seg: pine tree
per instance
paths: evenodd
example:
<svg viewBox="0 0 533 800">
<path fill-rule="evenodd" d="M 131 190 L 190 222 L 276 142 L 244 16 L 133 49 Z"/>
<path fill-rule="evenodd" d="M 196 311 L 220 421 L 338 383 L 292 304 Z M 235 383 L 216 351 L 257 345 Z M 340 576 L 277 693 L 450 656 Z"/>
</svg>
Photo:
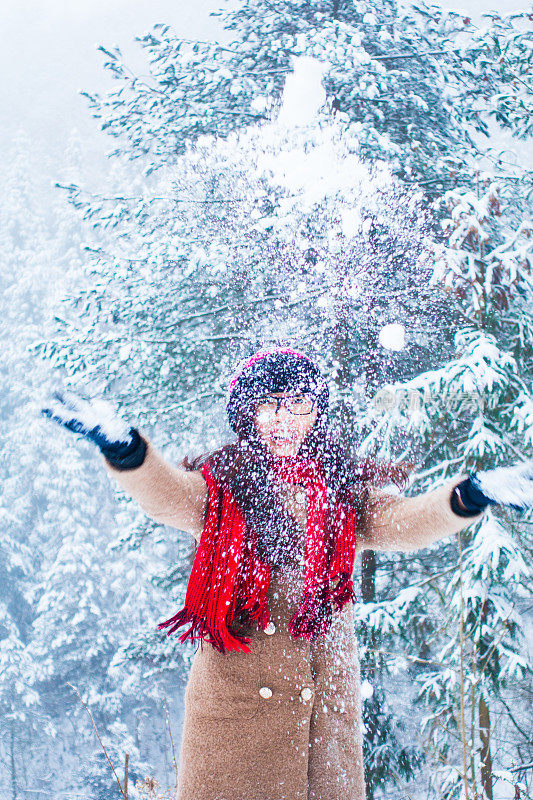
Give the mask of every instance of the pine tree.
<svg viewBox="0 0 533 800">
<path fill-rule="evenodd" d="M 39 697 L 29 678 L 39 666 L 25 647 L 30 636 L 31 610 L 28 594 L 34 584 L 34 552 L 38 544 L 32 532 L 38 511 L 30 490 L 21 491 L 21 487 L 31 487 L 34 452 L 30 455 L 25 428 L 29 382 L 27 358 L 23 350 L 36 334 L 39 316 L 34 280 L 42 267 L 37 245 L 46 241 L 47 218 L 35 200 L 40 188 L 28 168 L 35 156 L 28 138 L 20 132 L 13 146 L 0 209 L 0 235 L 4 257 L 1 277 L 2 313 L 0 321 L 0 373 L 2 377 L 0 400 L 2 420 L 1 437 L 2 441 L 0 466 L 2 487 L 0 506 L 3 533 L 0 544 L 0 670 L 2 677 L 0 688 L 0 742 L 5 783 L 15 797 L 26 766 L 27 757 L 20 754 L 21 743 L 40 726 L 49 734 L 54 730 L 50 721 L 38 711 Z M 41 366 L 33 376 L 37 383 L 44 370 Z"/>
<path fill-rule="evenodd" d="M 460 297 L 445 311 L 437 285 L 425 287 L 436 235 L 422 206 L 450 191 L 475 190 L 479 179 L 471 163 L 480 156 L 477 133 L 487 133 L 490 114 L 524 136 L 528 96 L 521 87 L 530 82 L 526 52 L 529 35 L 515 28 L 525 14 L 503 20 L 496 16 L 478 32 L 464 16 L 423 6 L 402 12 L 392 4 L 332 3 L 247 2 L 223 16 L 234 39 L 226 46 L 180 41 L 166 25 L 139 39 L 151 59 L 150 78 L 130 76 L 119 51 L 106 49 L 107 66 L 117 78 L 119 88 L 105 97 L 90 96 L 91 108 L 117 143 L 115 154 L 137 160 L 144 176 L 113 195 L 89 196 L 74 181 L 69 187 L 70 199 L 105 241 L 92 265 L 94 286 L 75 301 L 87 341 L 78 361 L 80 378 L 95 374 L 124 405 L 130 397 L 145 398 L 139 420 L 166 426 L 162 438 L 181 448 L 185 437 L 191 451 L 220 443 L 223 420 L 224 378 L 237 358 L 259 344 L 289 340 L 313 352 L 319 341 L 324 366 L 333 359 L 334 406 L 341 431 L 348 431 L 359 414 L 373 379 L 413 378 L 435 361 L 446 362 L 454 348 L 470 346 L 453 332 L 465 323 L 465 306 Z M 328 96 L 325 126 L 293 132 L 286 149 L 280 140 L 269 141 L 271 125 L 280 112 L 281 92 L 294 55 L 311 54 L 329 65 L 323 77 Z M 308 154 L 324 154 L 328 133 L 337 125 L 342 134 L 329 137 L 342 155 L 378 161 L 369 179 L 373 198 L 358 185 L 347 194 L 331 181 L 327 193 L 321 190 Z M 413 438 L 410 455 L 424 452 L 430 477 L 439 471 L 448 433 L 442 421 L 427 436 L 417 417 L 407 429 Z M 388 360 L 377 354 L 377 332 L 386 321 L 409 319 L 413 346 L 403 357 Z M 375 429 L 367 436 L 362 424 L 357 443 L 392 454 L 399 451 L 404 434 L 368 418 Z M 394 577 L 378 591 L 390 600 L 411 567 L 399 555 L 386 562 L 366 561 L 368 570 L 390 569 Z M 385 160 L 394 175 L 427 191 L 410 194 L 391 181 L 379 160 Z M 513 300 L 509 313 L 523 303 L 515 327 L 527 332 L 528 297 Z M 416 558 L 421 585 L 431 577 L 430 558 Z M 73 363 L 68 350 L 53 346 L 57 363 Z M 390 685 L 386 664 L 379 662 L 383 672 L 375 696 Z M 431 628 L 432 609 L 421 609 L 421 629 Z M 501 157 L 488 153 L 501 179 L 506 167 Z M 527 176 L 505 172 L 505 180 L 531 185 Z M 451 546 L 445 546 L 436 562 L 446 570 Z M 286 153 L 289 177 L 281 177 L 279 155 Z M 425 651 L 426 637 L 411 629 L 412 640 Z M 268 156 L 254 172 L 254 161 L 266 150 Z M 408 606 L 409 594 L 403 594 L 398 613 Z M 297 177 L 294 164 L 301 164 L 306 180 Z M 343 169 L 335 169 L 335 178 L 342 188 Z M 444 206 L 433 211 L 445 219 Z M 425 661 L 417 652 L 413 665 Z M 368 776 L 379 785 L 379 774 Z"/>
<path fill-rule="evenodd" d="M 119 48 L 100 48 L 106 58 L 104 65 L 119 85 L 103 96 L 86 92 L 91 111 L 118 142 L 114 153 L 142 159 L 147 174 L 186 150 L 187 144 L 208 133 L 226 137 L 234 130 L 276 118 L 287 73 L 292 71 L 291 56 L 310 55 L 329 65 L 324 82 L 333 110 L 353 122 L 363 156 L 385 158 L 393 170 L 405 180 L 422 179 L 428 185 L 446 180 L 441 165 L 452 149 L 472 148 L 472 139 L 462 121 L 453 90 L 444 91 L 445 78 L 461 69 L 454 38 L 468 30 L 471 22 L 462 15 L 431 8 L 401 9 L 390 0 L 374 3 L 333 0 L 322 2 L 247 0 L 232 10 L 217 12 L 232 39 L 226 44 L 195 42 L 178 37 L 168 25 L 156 25 L 151 32 L 137 38 L 147 55 L 150 68 L 149 77 L 139 78 L 125 65 Z M 472 89 L 472 74 L 466 68 L 455 83 L 467 80 L 464 96 Z M 475 123 L 477 114 L 471 108 L 470 117 Z"/>
<path fill-rule="evenodd" d="M 112 228 L 122 249 L 110 265 L 107 256 L 96 259 L 92 268 L 103 289 L 81 296 L 85 342 L 77 356 L 101 375 L 109 375 L 109 392 L 123 404 L 147 395 L 139 416 L 155 426 L 163 441 L 173 440 L 174 460 L 185 444 L 194 452 L 219 443 L 229 436 L 224 418 L 225 385 L 233 364 L 242 356 L 266 343 L 296 342 L 325 364 L 333 363 L 333 408 L 341 428 L 355 412 L 366 343 L 357 335 L 369 325 L 368 314 L 377 328 L 391 318 L 391 293 L 399 297 L 394 306 L 422 320 L 434 312 L 433 298 L 410 298 L 409 281 L 431 277 L 431 248 L 425 237 L 426 216 L 417 197 L 407 197 L 384 165 L 370 169 L 361 164 L 346 124 L 326 116 L 304 127 L 264 126 L 219 141 L 208 137 L 182 156 L 178 164 L 150 179 L 153 202 L 139 202 L 140 214 L 120 219 L 107 216 L 107 206 L 84 198 L 80 190 L 71 190 L 74 202 L 107 232 Z M 107 325 L 107 341 L 118 340 L 113 349 L 101 347 L 101 324 Z M 338 356 L 341 342 L 351 342 L 349 357 L 343 364 Z M 68 364 L 70 353 L 54 345 L 55 360 Z M 184 568 L 175 576 L 178 591 L 183 591 Z M 123 252 L 135 253 L 135 259 L 124 265 Z M 115 336 L 108 324 L 116 313 Z M 132 274 L 136 276 L 134 297 L 131 290 Z M 131 339 L 125 345 L 122 340 L 127 330 Z M 387 762 L 382 761 L 381 774 L 385 775 Z"/>
<path fill-rule="evenodd" d="M 455 333 L 455 358 L 444 365 L 401 384 L 381 388 L 395 401 L 385 414 L 381 408 L 374 419 L 386 419 L 389 435 L 395 428 L 414 429 L 430 445 L 431 461 L 419 476 L 419 488 L 429 488 L 439 478 L 531 458 L 533 441 L 532 350 L 531 324 L 532 292 L 532 256 L 531 223 L 526 219 L 516 225 L 517 204 L 510 189 L 505 191 L 487 175 L 478 177 L 478 194 L 465 190 L 450 191 L 442 198 L 449 215 L 445 223 L 448 243 L 432 279 L 443 286 L 460 308 L 466 325 Z M 416 583 L 404 603 L 387 604 L 387 613 L 394 617 L 393 631 L 412 644 L 417 638 L 407 621 L 435 620 L 425 635 L 425 660 L 429 665 L 419 678 L 422 696 L 429 708 L 423 727 L 435 762 L 435 786 L 447 797 L 483 795 L 492 799 L 494 780 L 506 770 L 530 759 L 523 708 L 531 668 L 526 649 L 524 623 L 520 611 L 526 607 L 530 584 L 527 554 L 529 543 L 527 524 L 503 509 L 492 509 L 481 520 L 459 536 L 459 558 L 428 582 L 435 590 L 432 603 Z M 495 719 L 508 735 L 506 747 L 490 748 Z M 382 630 L 382 617 L 373 605 L 366 611 L 374 615 L 373 624 Z M 509 686 L 514 689 L 512 698 L 505 695 Z"/>
<path fill-rule="evenodd" d="M 38 413 L 49 392 L 65 379 L 65 371 L 50 369 L 54 335 L 64 336 L 66 304 L 59 308 L 57 298 L 68 296 L 80 281 L 82 227 L 77 215 L 37 179 L 43 154 L 21 133 L 11 154 L 0 211 L 0 233 L 3 255 L 0 348 L 2 439 L 0 516 L 4 527 L 0 548 L 0 752 L 0 784 L 14 797 L 30 791 L 80 793 L 78 765 L 100 750 L 89 717 L 67 681 L 77 687 L 96 717 L 102 735 L 107 729 L 115 748 L 127 747 L 137 769 L 151 770 L 146 761 L 150 741 L 167 734 L 164 720 L 146 728 L 146 741 L 138 740 L 143 711 L 150 706 L 154 720 L 162 713 L 162 698 L 169 688 L 155 665 L 126 657 L 139 638 L 155 627 L 166 592 L 146 585 L 146 577 L 158 574 L 182 545 L 146 543 L 142 553 L 119 540 L 128 527 L 133 535 L 140 527 L 139 512 L 116 510 L 116 499 L 92 446 L 75 441 L 71 433 L 56 431 Z M 75 337 L 67 342 L 72 358 L 68 367 L 75 373 L 79 368 Z M 116 718 L 137 734 L 135 750 Z M 65 167 L 79 172 L 69 153 Z M 179 715 L 179 704 L 170 708 L 171 716 Z M 44 361 L 36 354 L 44 352 L 48 355 Z"/>
</svg>

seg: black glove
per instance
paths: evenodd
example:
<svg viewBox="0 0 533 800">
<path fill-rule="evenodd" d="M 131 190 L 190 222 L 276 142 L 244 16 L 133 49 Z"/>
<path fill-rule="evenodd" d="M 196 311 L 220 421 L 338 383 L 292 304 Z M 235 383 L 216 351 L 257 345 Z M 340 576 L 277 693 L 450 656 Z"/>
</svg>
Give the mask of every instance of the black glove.
<svg viewBox="0 0 533 800">
<path fill-rule="evenodd" d="M 112 466 L 120 470 L 131 469 L 139 466 L 143 463 L 146 452 L 146 443 L 135 428 L 127 425 L 114 411 L 112 407 L 107 401 L 97 398 L 86 400 L 68 391 L 55 391 L 47 407 L 41 409 L 41 413 L 57 422 L 72 432 L 80 434 L 98 447 Z"/>
<path fill-rule="evenodd" d="M 522 513 L 533 506 L 533 460 L 526 462 L 520 462 L 512 466 L 500 467 L 490 470 L 473 473 L 455 487 L 451 500 L 452 511 L 460 516 L 470 516 L 478 514 L 489 504 L 497 504 L 506 505 Z M 457 493 L 467 510 L 462 510 L 458 504 L 456 495 Z"/>
</svg>

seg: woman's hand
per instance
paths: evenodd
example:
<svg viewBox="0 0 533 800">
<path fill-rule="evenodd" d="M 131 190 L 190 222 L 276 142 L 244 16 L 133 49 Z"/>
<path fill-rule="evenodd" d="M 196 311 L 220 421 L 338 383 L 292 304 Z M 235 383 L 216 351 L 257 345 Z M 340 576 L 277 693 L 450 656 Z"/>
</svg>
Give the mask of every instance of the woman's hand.
<svg viewBox="0 0 533 800">
<path fill-rule="evenodd" d="M 497 504 L 506 505 L 518 511 L 523 512 L 533 507 L 533 460 L 512 465 L 474 473 L 456 487 L 463 505 L 471 512 L 477 511 L 489 504 Z"/>
<path fill-rule="evenodd" d="M 87 400 L 65 391 L 56 391 L 47 406 L 41 409 L 41 413 L 68 429 L 95 443 L 103 453 L 103 466 L 116 479 L 123 490 L 136 500 L 148 516 L 162 524 L 169 525 L 190 533 L 199 541 L 202 533 L 208 498 L 207 484 L 200 470 L 192 471 L 176 468 L 167 463 L 146 437 L 135 428 L 128 426 L 114 411 L 109 403 L 101 399 Z"/>
<path fill-rule="evenodd" d="M 60 424 L 67 429 L 82 436 L 95 444 L 105 456 L 111 460 L 118 459 L 119 463 L 125 457 L 139 450 L 141 439 L 136 429 L 130 426 L 116 414 L 109 402 L 99 398 L 85 399 L 67 391 L 55 391 L 48 405 L 41 409 L 41 413 Z"/>
</svg>

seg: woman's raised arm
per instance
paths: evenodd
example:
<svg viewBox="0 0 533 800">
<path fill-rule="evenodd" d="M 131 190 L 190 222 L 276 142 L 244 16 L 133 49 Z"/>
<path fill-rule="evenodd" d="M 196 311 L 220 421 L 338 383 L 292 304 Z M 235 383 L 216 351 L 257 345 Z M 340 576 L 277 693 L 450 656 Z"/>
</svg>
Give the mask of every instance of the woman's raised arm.
<svg viewBox="0 0 533 800">
<path fill-rule="evenodd" d="M 357 521 L 358 545 L 360 549 L 411 551 L 428 546 L 435 541 L 460 531 L 479 519 L 485 511 L 466 517 L 457 515 L 451 508 L 451 496 L 455 487 L 469 476 L 462 474 L 447 481 L 441 486 L 433 490 L 409 497 L 389 493 L 367 483 L 362 492 L 362 510 Z"/>
<path fill-rule="evenodd" d="M 160 523 L 191 533 L 198 541 L 202 532 L 208 492 L 206 482 L 200 471 L 189 471 L 171 466 L 145 436 L 141 436 L 147 448 L 142 465 L 129 469 L 116 469 L 105 457 L 101 456 L 106 470 L 117 481 L 124 491 L 134 499 L 148 516 Z"/>
<path fill-rule="evenodd" d="M 71 391 L 54 391 L 41 413 L 66 429 L 95 444 L 102 453 L 104 466 L 126 492 L 134 498 L 148 515 L 157 521 L 191 533 L 198 540 L 202 531 L 207 498 L 207 485 L 200 471 L 189 471 L 173 467 L 167 463 L 145 436 L 124 421 L 108 401 L 101 398 L 84 398 Z"/>
</svg>

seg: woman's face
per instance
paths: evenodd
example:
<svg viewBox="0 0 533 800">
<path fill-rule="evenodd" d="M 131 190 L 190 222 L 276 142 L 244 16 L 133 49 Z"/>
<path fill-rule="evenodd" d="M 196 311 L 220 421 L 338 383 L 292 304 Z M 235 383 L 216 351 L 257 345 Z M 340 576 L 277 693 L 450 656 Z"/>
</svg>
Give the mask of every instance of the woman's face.
<svg viewBox="0 0 533 800">
<path fill-rule="evenodd" d="M 283 456 L 296 456 L 305 437 L 316 421 L 318 412 L 314 398 L 309 394 L 296 389 L 282 392 L 275 392 L 266 394 L 258 398 L 254 418 L 254 423 L 263 443 L 272 455 Z M 285 398 L 285 403 L 278 402 L 275 398 Z M 306 411 L 312 407 L 311 413 L 300 413 Z M 292 410 L 288 409 L 287 404 Z"/>
</svg>

